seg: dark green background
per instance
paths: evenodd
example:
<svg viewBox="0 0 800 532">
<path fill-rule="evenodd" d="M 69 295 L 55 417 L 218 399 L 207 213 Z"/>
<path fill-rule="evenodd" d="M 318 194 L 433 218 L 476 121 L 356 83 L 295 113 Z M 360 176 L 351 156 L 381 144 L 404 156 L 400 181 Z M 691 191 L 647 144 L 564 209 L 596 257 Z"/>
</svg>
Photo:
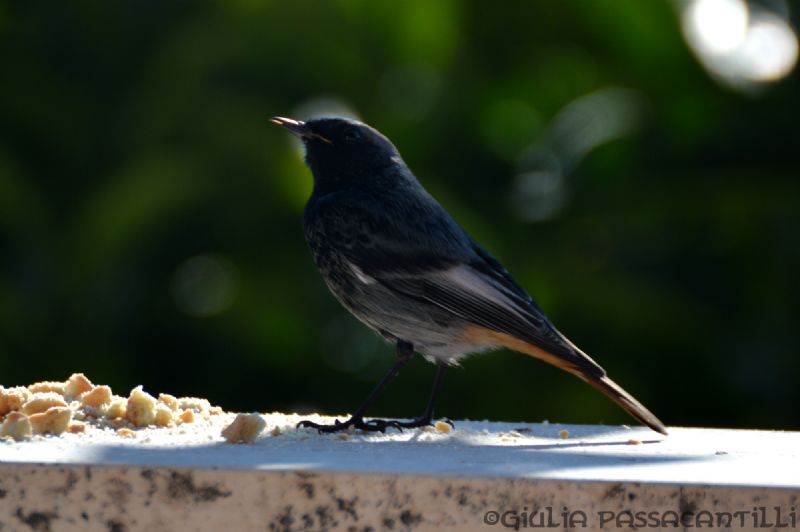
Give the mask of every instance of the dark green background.
<svg viewBox="0 0 800 532">
<path fill-rule="evenodd" d="M 656 0 L 472 2 L 438 1 L 75 1 L 0 1 L 0 384 L 9 385 L 64 378 L 76 370 L 123 393 L 139 383 L 152 392 L 205 396 L 228 409 L 352 411 L 392 360 L 392 350 L 342 310 L 328 293 L 312 263 L 301 232 L 302 207 L 312 184 L 296 144 L 267 118 L 303 114 L 314 100 L 340 101 L 392 138 L 418 177 L 469 232 L 502 260 L 560 328 L 668 424 L 800 429 L 798 350 L 799 187 L 798 75 L 750 94 L 725 87 L 707 74 L 684 41 L 674 3 Z M 522 355 L 500 352 L 469 359 L 448 375 L 437 413 L 454 418 L 629 423 L 625 414 L 579 380 Z M 548 149 L 565 154 L 587 124 L 566 120 L 575 109 L 597 119 L 590 126 L 610 137 L 566 160 L 561 187 L 554 191 L 545 179 L 529 198 L 519 192 L 515 175 L 549 167 Z M 374 409 L 374 414 L 409 417 L 421 412 L 434 367 L 416 359 Z M 616 135 L 606 130 L 621 112 L 627 119 Z M 610 116 L 590 114 L 610 104 Z"/>
</svg>

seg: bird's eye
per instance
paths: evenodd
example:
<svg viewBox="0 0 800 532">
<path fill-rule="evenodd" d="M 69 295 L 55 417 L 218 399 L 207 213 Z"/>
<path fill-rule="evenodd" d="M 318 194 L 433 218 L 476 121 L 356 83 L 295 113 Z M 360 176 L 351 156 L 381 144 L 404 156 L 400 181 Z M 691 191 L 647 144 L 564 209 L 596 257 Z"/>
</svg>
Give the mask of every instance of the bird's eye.
<svg viewBox="0 0 800 532">
<path fill-rule="evenodd" d="M 347 142 L 355 142 L 361 140 L 362 136 L 360 131 L 356 128 L 352 128 L 347 130 L 344 134 L 344 140 Z"/>
</svg>

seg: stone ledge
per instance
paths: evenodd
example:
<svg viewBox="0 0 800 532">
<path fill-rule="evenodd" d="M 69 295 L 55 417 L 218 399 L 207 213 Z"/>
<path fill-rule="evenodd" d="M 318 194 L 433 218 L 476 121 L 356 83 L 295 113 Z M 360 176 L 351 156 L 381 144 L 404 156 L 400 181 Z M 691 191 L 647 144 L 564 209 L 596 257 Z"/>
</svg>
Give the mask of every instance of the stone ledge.
<svg viewBox="0 0 800 532">
<path fill-rule="evenodd" d="M 216 442 L 174 446 L 141 442 L 80 444 L 56 438 L 0 445 L 0 530 L 321 530 L 337 528 L 360 530 L 432 530 L 447 527 L 462 530 L 502 529 L 506 525 L 552 524 L 558 530 L 570 519 L 576 528 L 630 529 L 637 517 L 645 520 L 638 528 L 671 527 L 671 519 L 682 514 L 684 519 L 731 518 L 730 528 L 745 530 L 763 525 L 800 522 L 800 433 L 672 428 L 667 439 L 641 428 L 459 422 L 451 434 L 415 430 L 385 435 L 353 435 L 345 440 L 304 430 L 260 439 L 253 445 L 233 445 Z M 567 440 L 558 437 L 562 429 L 570 432 Z"/>
</svg>

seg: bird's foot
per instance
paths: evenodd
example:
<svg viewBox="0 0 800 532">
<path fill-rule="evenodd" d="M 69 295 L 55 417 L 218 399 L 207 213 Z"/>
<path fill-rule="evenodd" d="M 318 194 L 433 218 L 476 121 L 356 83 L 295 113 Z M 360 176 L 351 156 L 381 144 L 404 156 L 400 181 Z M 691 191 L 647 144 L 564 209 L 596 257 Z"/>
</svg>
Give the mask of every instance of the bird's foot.
<svg viewBox="0 0 800 532">
<path fill-rule="evenodd" d="M 402 421 L 394 422 L 396 427 L 399 429 L 408 428 L 416 428 L 435 425 L 435 424 L 431 416 L 422 416 L 406 422 Z M 449 419 L 445 418 L 440 420 L 450 425 L 453 429 L 455 428 L 454 423 Z"/>
<path fill-rule="evenodd" d="M 307 420 L 300 421 L 297 425 L 298 428 L 311 428 L 315 429 L 320 433 L 332 433 L 352 430 L 360 430 L 368 432 L 385 432 L 387 428 L 396 428 L 402 431 L 402 422 L 392 420 L 376 419 L 365 420 L 363 417 L 352 417 L 346 421 L 342 422 L 337 419 L 334 423 L 330 425 L 320 424 Z"/>
</svg>

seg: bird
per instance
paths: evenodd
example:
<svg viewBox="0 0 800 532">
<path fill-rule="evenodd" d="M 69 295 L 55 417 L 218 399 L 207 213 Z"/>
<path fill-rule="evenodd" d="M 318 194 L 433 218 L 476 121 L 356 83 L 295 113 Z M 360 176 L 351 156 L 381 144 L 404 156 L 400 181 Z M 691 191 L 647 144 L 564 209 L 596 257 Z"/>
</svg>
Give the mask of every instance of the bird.
<svg viewBox="0 0 800 532">
<path fill-rule="evenodd" d="M 304 235 L 315 263 L 332 295 L 355 317 L 395 346 L 396 362 L 349 419 L 326 425 L 305 420 L 297 425 L 328 433 L 346 430 L 381 431 L 432 425 L 434 404 L 440 390 L 446 368 L 457 364 L 467 355 L 504 348 L 527 354 L 575 375 L 610 398 L 635 419 L 659 433 L 668 435 L 664 424 L 642 404 L 608 377 L 605 370 L 557 329 L 530 296 L 499 261 L 477 244 L 415 177 L 392 142 L 376 129 L 355 119 L 343 117 L 318 117 L 304 121 L 278 116 L 269 119 L 299 138 L 305 147 L 305 161 L 313 176 L 313 190 L 302 215 Z M 416 352 L 438 367 L 428 402 L 423 414 L 408 421 L 366 418 L 367 410 Z"/>
</svg>

